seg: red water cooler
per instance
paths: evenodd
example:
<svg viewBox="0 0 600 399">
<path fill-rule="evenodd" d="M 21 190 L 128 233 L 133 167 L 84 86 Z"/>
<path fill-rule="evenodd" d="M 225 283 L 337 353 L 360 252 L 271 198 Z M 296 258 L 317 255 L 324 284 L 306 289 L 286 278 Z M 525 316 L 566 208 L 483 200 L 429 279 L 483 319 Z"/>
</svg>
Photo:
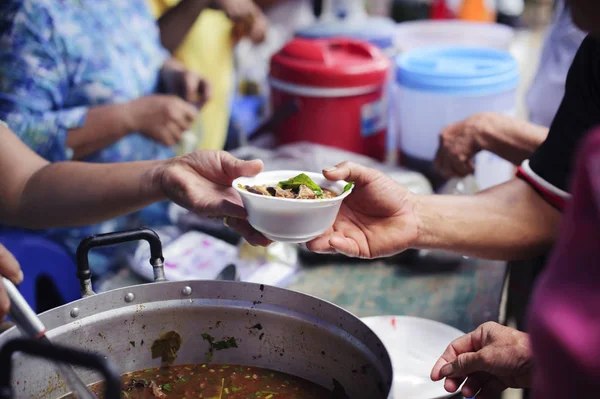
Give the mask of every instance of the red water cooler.
<svg viewBox="0 0 600 399">
<path fill-rule="evenodd" d="M 388 126 L 388 111 L 386 83 L 391 65 L 389 58 L 376 47 L 365 42 L 343 39 L 328 39 L 318 40 L 294 39 L 271 59 L 270 81 L 273 110 L 289 109 L 291 103 L 296 108 L 274 129 L 279 144 L 283 144 L 306 141 L 338 148 L 369 156 L 379 160 L 384 160 L 386 155 L 386 137 Z"/>
</svg>

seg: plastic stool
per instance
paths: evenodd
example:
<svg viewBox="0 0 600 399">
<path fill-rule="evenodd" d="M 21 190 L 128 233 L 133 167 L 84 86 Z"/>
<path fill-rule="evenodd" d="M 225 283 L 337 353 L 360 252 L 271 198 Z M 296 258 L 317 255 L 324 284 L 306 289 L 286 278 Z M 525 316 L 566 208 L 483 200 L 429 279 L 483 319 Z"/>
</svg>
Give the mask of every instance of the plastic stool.
<svg viewBox="0 0 600 399">
<path fill-rule="evenodd" d="M 76 267 L 73 256 L 63 247 L 59 244 L 34 233 L 15 230 L 0 230 L 0 241 L 15 257 L 19 262 L 24 274 L 24 281 L 19 285 L 18 289 L 33 309 L 38 313 L 75 300 L 80 299 L 79 282 L 76 276 Z M 53 291 L 54 295 L 44 296 L 40 295 L 40 290 Z"/>
</svg>

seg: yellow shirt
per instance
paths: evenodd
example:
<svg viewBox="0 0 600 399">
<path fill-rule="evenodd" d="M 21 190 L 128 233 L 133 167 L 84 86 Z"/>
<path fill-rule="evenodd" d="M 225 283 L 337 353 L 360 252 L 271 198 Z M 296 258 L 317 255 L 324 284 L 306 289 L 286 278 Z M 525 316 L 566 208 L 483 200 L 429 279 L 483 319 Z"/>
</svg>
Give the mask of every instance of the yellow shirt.
<svg viewBox="0 0 600 399">
<path fill-rule="evenodd" d="M 189 69 L 206 78 L 211 87 L 211 99 L 202 109 L 193 129 L 197 133 L 198 139 L 197 149 L 211 149 L 218 150 L 223 149 L 227 135 L 227 131 L 229 123 L 231 102 L 234 86 L 234 71 L 233 44 L 231 38 L 232 22 L 220 11 L 208 9 L 203 11 L 174 55 L 179 60 Z M 155 16 L 159 17 L 169 9 L 177 4 L 181 0 L 149 0 Z"/>
</svg>

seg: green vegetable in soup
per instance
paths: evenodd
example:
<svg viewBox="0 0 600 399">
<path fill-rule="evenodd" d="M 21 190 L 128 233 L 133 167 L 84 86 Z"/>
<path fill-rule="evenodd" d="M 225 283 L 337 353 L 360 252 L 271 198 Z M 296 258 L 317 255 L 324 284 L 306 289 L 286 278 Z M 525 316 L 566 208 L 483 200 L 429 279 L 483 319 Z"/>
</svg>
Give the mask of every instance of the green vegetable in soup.
<svg viewBox="0 0 600 399">
<path fill-rule="evenodd" d="M 210 335 L 206 333 L 202 333 L 201 336 L 204 340 L 208 342 L 210 346 L 209 351 L 205 353 L 205 357 L 208 361 L 212 361 L 214 350 L 218 351 L 231 348 L 238 348 L 237 342 L 234 337 L 226 337 L 219 341 L 215 341 L 215 338 Z"/>
<path fill-rule="evenodd" d="M 336 390 L 343 393 L 343 388 L 334 379 L 334 385 L 337 389 L 332 392 L 318 385 L 302 379 L 275 371 L 248 366 L 217 364 L 189 364 L 174 366 L 165 366 L 128 373 L 122 376 L 121 398 L 201 399 L 348 399 L 347 395 L 336 395 Z M 89 386 L 91 390 L 97 395 L 98 399 L 109 399 L 104 397 L 104 381 Z M 75 399 L 75 396 L 69 395 L 60 399 Z"/>
<path fill-rule="evenodd" d="M 171 364 L 176 359 L 177 353 L 181 346 L 182 342 L 181 336 L 177 332 L 173 331 L 170 331 L 160 336 L 160 338 L 153 342 L 151 349 L 153 359 L 160 357 L 162 361 Z"/>
<path fill-rule="evenodd" d="M 320 186 L 315 183 L 310 177 L 303 173 L 292 178 L 278 183 L 278 186 L 283 189 L 287 189 L 298 190 L 301 185 L 305 185 L 313 191 L 317 197 L 322 198 L 323 196 L 323 192 Z"/>
<path fill-rule="evenodd" d="M 355 183 L 351 182 L 347 184 L 346 184 L 342 192 L 342 194 L 350 190 L 355 185 L 353 184 Z"/>
</svg>

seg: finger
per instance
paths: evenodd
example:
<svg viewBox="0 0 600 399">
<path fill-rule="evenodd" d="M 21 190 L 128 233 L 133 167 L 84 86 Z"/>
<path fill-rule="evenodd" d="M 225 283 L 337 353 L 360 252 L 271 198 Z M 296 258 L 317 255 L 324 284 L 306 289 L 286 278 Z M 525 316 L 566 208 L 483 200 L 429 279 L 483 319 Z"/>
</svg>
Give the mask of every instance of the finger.
<svg viewBox="0 0 600 399">
<path fill-rule="evenodd" d="M 464 377 L 476 372 L 487 371 L 485 359 L 485 349 L 480 350 L 482 351 L 464 353 L 460 354 L 456 359 L 442 367 L 439 374 L 447 377 Z"/>
<path fill-rule="evenodd" d="M 182 105 L 183 111 L 184 120 L 188 122 L 188 127 L 197 118 L 198 114 L 198 108 L 191 104 L 187 103 L 186 103 Z"/>
<path fill-rule="evenodd" d="M 453 161 L 450 166 L 452 173 L 451 171 L 452 176 L 461 178 L 467 176 L 472 173 L 471 169 L 465 164 L 459 161 Z"/>
<path fill-rule="evenodd" d="M 169 136 L 169 145 L 173 145 L 179 142 L 180 141 L 183 134 L 183 130 L 181 128 L 177 123 L 173 121 L 169 121 L 165 126 L 165 130 L 168 132 Z"/>
<path fill-rule="evenodd" d="M 319 254 L 331 254 L 336 252 L 329 243 L 331 236 L 333 231 L 331 230 L 305 244 L 306 248 L 310 251 Z"/>
<path fill-rule="evenodd" d="M 264 166 L 263 162 L 259 160 L 244 161 L 239 159 L 224 151 L 220 151 L 218 154 L 221 167 L 225 174 L 229 178 L 230 182 L 239 177 L 251 177 L 256 175 L 261 172 Z"/>
<path fill-rule="evenodd" d="M 463 156 L 460 158 L 456 156 L 452 158 L 452 167 L 455 174 L 460 177 L 463 177 L 473 173 L 474 171 L 470 160 Z"/>
<path fill-rule="evenodd" d="M 358 186 L 363 186 L 370 183 L 383 175 L 382 173 L 373 169 L 351 162 L 346 161 L 334 167 L 323 170 L 323 173 L 326 178 L 330 180 L 341 180 L 352 181 Z"/>
<path fill-rule="evenodd" d="M 488 383 L 483 386 L 477 396 L 477 399 L 493 399 L 497 398 L 500 393 L 507 389 L 507 386 L 497 379 L 491 379 Z"/>
<path fill-rule="evenodd" d="M 436 169 L 440 172 L 441 172 L 444 165 L 444 151 L 440 146 L 437 151 L 434 160 L 433 164 Z"/>
<path fill-rule="evenodd" d="M 197 90 L 198 99 L 196 105 L 199 107 L 201 107 L 211 99 L 212 93 L 211 86 L 207 80 L 203 79 L 202 78 L 198 85 Z"/>
<path fill-rule="evenodd" d="M 462 395 L 466 398 L 471 398 L 475 396 L 481 389 L 492 377 L 490 374 L 484 373 L 475 373 L 469 377 L 463 386 L 461 390 Z"/>
<path fill-rule="evenodd" d="M 233 229 L 240 233 L 251 245 L 258 246 L 269 246 L 272 242 L 259 232 L 257 231 L 245 220 L 233 218 L 229 218 L 228 221 L 228 226 Z"/>
<path fill-rule="evenodd" d="M 19 263 L 10 251 L 0 244 L 0 276 L 3 276 L 10 280 L 17 285 L 21 283 L 23 279 L 23 274 L 21 269 Z"/>
<path fill-rule="evenodd" d="M 8 313 L 10 309 L 10 301 L 8 295 L 1 279 L 0 280 L 0 323 Z"/>
<path fill-rule="evenodd" d="M 443 379 L 444 377 L 440 375 L 440 371 L 442 368 L 444 366 L 450 361 L 445 358 L 452 359 L 453 359 L 452 355 L 447 354 L 449 347 L 448 347 L 442 356 L 438 359 L 434 365 L 430 374 L 430 377 L 432 381 L 439 381 Z"/>
<path fill-rule="evenodd" d="M 459 355 L 465 353 L 474 352 L 475 348 L 473 344 L 473 334 L 479 334 L 479 329 L 478 329 L 470 333 L 462 336 L 450 343 L 444 352 L 435 364 L 431 373 L 431 379 L 434 381 L 438 381 L 446 377 L 451 376 L 451 368 L 447 369 L 449 364 L 452 368 L 452 362 L 456 360 Z"/>
<path fill-rule="evenodd" d="M 444 177 L 449 171 L 447 168 L 447 149 L 445 143 L 444 136 L 442 133 L 439 137 L 439 141 L 438 148 L 434 160 L 434 166 Z"/>
<path fill-rule="evenodd" d="M 336 232 L 330 237 L 329 243 L 330 247 L 334 249 L 338 253 L 344 255 L 348 257 L 358 258 L 362 257 L 359 245 L 353 238 L 347 237 L 340 233 Z"/>
<path fill-rule="evenodd" d="M 173 134 L 170 129 L 167 125 L 160 127 L 157 131 L 153 132 L 152 136 L 151 137 L 156 141 L 166 146 L 171 146 L 175 144 L 176 142 Z"/>
<path fill-rule="evenodd" d="M 181 121 L 183 130 L 187 130 L 196 118 L 198 114 L 198 108 L 194 105 L 187 102 L 181 100 L 180 107 L 181 113 L 176 116 Z"/>
<path fill-rule="evenodd" d="M 230 1 L 224 9 L 225 12 L 228 18 L 234 21 L 238 21 L 239 20 L 247 17 L 251 10 L 248 6 L 243 5 L 239 2 L 231 3 Z"/>
<path fill-rule="evenodd" d="M 460 385 L 464 382 L 465 378 L 446 378 L 445 382 L 444 383 L 444 389 L 448 392 L 454 393 L 455 392 L 459 389 Z"/>
<path fill-rule="evenodd" d="M 176 124 L 178 129 L 182 132 L 189 130 L 194 120 L 188 112 L 183 109 L 181 109 L 173 115 L 171 121 Z M 192 105 L 185 103 L 186 108 L 187 107 Z"/>
<path fill-rule="evenodd" d="M 201 79 L 198 75 L 192 72 L 188 71 L 184 75 L 184 99 L 189 102 L 194 102 L 198 101 L 198 89 Z"/>
<path fill-rule="evenodd" d="M 445 149 L 439 154 L 439 156 L 436 160 L 435 166 L 438 171 L 444 178 L 448 179 L 454 177 L 455 173 L 451 165 L 450 156 Z"/>
<path fill-rule="evenodd" d="M 306 243 L 305 245 L 308 250 L 314 253 L 321 254 L 333 254 L 337 253 L 330 245 L 329 241 L 333 233 L 333 229 L 329 229 L 331 230 L 318 237 Z"/>
<path fill-rule="evenodd" d="M 212 201 L 204 203 L 197 204 L 196 213 L 206 216 L 221 218 L 226 217 L 230 218 L 243 219 L 247 219 L 247 213 L 243 207 L 232 197 L 238 193 L 233 192 L 231 197 L 225 193 L 221 193 L 220 197 Z"/>
<path fill-rule="evenodd" d="M 266 34 L 268 27 L 268 21 L 259 9 L 259 15 L 257 15 L 252 26 L 250 37 L 253 43 L 258 44 L 263 42 L 266 38 Z"/>
</svg>

